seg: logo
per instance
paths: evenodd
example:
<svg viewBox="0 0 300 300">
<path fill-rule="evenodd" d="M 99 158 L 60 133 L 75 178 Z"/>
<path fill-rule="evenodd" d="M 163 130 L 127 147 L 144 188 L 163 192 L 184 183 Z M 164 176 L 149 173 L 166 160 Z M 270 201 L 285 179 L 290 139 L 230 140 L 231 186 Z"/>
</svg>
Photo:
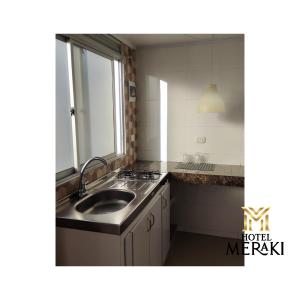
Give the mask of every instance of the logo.
<svg viewBox="0 0 300 300">
<path fill-rule="evenodd" d="M 267 208 L 262 207 L 256 210 L 252 207 L 241 207 L 244 212 L 244 227 L 243 231 L 245 232 L 248 231 L 252 231 L 252 221 L 257 222 L 261 221 L 260 222 L 260 231 L 269 231 L 269 217 L 268 212 L 270 208 L 271 207 L 265 207 Z"/>
<path fill-rule="evenodd" d="M 265 256 L 268 255 L 284 255 L 284 242 L 278 242 L 274 241 L 271 237 L 269 226 L 269 213 L 270 207 L 262 207 L 255 209 L 252 207 L 242 207 L 244 223 L 244 227 L 240 242 L 236 242 L 234 243 L 228 242 L 227 248 L 226 255 L 254 255 L 256 254 Z M 253 226 L 254 222 L 257 223 L 256 226 Z"/>
</svg>

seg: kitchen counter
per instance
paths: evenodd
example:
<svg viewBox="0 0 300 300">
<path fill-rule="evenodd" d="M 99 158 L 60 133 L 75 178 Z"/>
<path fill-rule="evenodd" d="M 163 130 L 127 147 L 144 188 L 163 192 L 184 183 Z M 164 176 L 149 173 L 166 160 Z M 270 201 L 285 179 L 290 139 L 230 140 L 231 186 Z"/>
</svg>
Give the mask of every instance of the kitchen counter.
<svg viewBox="0 0 300 300">
<path fill-rule="evenodd" d="M 124 209 L 119 212 L 103 215 L 96 215 L 82 214 L 76 211 L 75 207 L 70 198 L 63 199 L 63 204 L 59 204 L 57 208 L 56 220 L 57 226 L 109 233 L 120 235 L 149 201 L 150 201 L 154 194 L 166 180 L 169 177 L 175 180 L 183 181 L 192 184 L 200 184 L 244 187 L 244 167 L 233 165 L 215 165 L 214 171 L 202 171 L 196 170 L 176 169 L 177 162 L 140 161 L 136 161 L 135 163 L 126 167 L 128 169 L 159 170 L 162 174 L 159 180 L 151 184 L 151 188 L 146 191 L 132 191 L 137 194 L 137 199 L 133 201 Z M 108 180 L 101 178 L 91 183 L 89 194 L 94 193 L 101 189 L 111 188 L 111 185 L 117 183 L 117 188 L 128 189 L 130 190 L 130 186 L 122 185 L 114 176 Z"/>
<path fill-rule="evenodd" d="M 76 229 L 120 235 L 131 223 L 141 211 L 151 200 L 155 194 L 166 181 L 167 179 L 167 174 L 163 172 L 162 173 L 157 180 L 155 180 L 144 182 L 139 182 L 139 186 L 135 181 L 121 180 L 117 179 L 117 172 L 112 172 L 105 177 L 97 180 L 87 186 L 87 191 L 86 196 L 81 199 L 73 198 L 67 198 L 57 204 L 56 211 L 56 225 L 59 227 L 64 227 Z M 97 214 L 83 213 L 79 212 L 76 208 L 81 203 L 87 200 L 91 196 L 96 193 L 104 190 L 120 190 L 134 193 L 135 197 L 127 206 L 120 210 L 108 213 L 101 213 Z"/>
<path fill-rule="evenodd" d="M 216 185 L 235 186 L 244 187 L 244 167 L 236 165 L 226 165 L 216 164 L 214 171 L 202 171 L 196 170 L 176 169 L 177 162 L 170 162 L 148 161 L 137 161 L 128 167 L 134 169 L 147 169 L 158 170 L 162 172 L 169 173 L 170 176 L 177 180 L 183 181 L 188 183 L 197 184 L 209 184 Z"/>
</svg>

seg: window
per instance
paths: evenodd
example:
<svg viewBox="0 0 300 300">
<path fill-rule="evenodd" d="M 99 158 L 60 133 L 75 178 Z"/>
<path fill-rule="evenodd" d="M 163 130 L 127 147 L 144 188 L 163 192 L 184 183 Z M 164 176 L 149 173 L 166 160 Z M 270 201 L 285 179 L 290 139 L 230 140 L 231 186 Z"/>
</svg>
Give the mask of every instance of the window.
<svg viewBox="0 0 300 300">
<path fill-rule="evenodd" d="M 59 40 L 56 40 L 56 172 L 60 172 L 62 171 L 69 170 L 69 174 L 70 173 L 74 172 L 74 158 L 73 151 L 72 130 L 70 114 L 70 108 L 71 110 L 70 101 L 69 76 L 68 67 L 67 48 L 67 44 Z"/>
<path fill-rule="evenodd" d="M 70 170 L 74 172 L 79 169 L 82 164 L 90 158 L 94 156 L 99 156 L 107 158 L 113 158 L 123 154 L 124 150 L 122 86 L 122 65 L 119 59 L 106 53 L 102 53 L 78 43 L 70 41 L 67 43 L 56 40 L 57 59 L 64 62 L 56 65 L 56 165 L 57 179 L 60 179 L 70 174 Z"/>
</svg>

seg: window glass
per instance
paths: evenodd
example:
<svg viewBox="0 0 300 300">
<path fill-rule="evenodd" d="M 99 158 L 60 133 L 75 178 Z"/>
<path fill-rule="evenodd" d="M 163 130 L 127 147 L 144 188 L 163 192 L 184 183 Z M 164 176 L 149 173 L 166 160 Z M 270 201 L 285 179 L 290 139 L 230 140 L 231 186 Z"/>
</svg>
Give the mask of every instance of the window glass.
<svg viewBox="0 0 300 300">
<path fill-rule="evenodd" d="M 80 162 L 83 163 L 90 158 L 94 156 L 105 156 L 115 152 L 114 115 L 113 71 L 113 66 L 112 61 L 106 58 L 87 50 L 82 49 L 82 77 L 83 99 L 79 105 L 77 112 L 79 132 L 79 148 Z"/>
<path fill-rule="evenodd" d="M 122 81 L 122 65 L 120 61 L 115 59 L 107 54 L 103 55 L 101 51 L 96 53 L 76 45 L 71 40 L 67 43 L 56 39 L 56 171 L 58 180 L 70 175 L 80 168 L 81 165 L 94 156 L 99 156 L 107 158 L 112 158 L 124 153 L 124 119 L 122 90 L 123 86 Z"/>
<path fill-rule="evenodd" d="M 70 109 L 70 102 L 69 79 L 68 69 L 67 48 L 67 44 L 59 40 L 56 40 L 56 172 L 60 172 L 73 167 L 74 165 L 73 147 L 72 138 L 72 131 Z"/>
</svg>

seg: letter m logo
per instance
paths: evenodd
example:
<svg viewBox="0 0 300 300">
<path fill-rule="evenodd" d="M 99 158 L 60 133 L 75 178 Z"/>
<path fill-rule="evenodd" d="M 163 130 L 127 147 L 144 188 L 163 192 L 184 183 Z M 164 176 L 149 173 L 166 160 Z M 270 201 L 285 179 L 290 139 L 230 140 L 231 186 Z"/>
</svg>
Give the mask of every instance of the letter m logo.
<svg viewBox="0 0 300 300">
<path fill-rule="evenodd" d="M 244 212 L 244 227 L 243 231 L 252 231 L 252 222 L 259 222 L 260 220 L 260 231 L 269 231 L 269 217 L 268 212 L 270 208 L 271 207 L 265 207 L 267 208 L 262 207 L 257 210 L 251 207 L 242 207 L 242 208 Z"/>
</svg>

